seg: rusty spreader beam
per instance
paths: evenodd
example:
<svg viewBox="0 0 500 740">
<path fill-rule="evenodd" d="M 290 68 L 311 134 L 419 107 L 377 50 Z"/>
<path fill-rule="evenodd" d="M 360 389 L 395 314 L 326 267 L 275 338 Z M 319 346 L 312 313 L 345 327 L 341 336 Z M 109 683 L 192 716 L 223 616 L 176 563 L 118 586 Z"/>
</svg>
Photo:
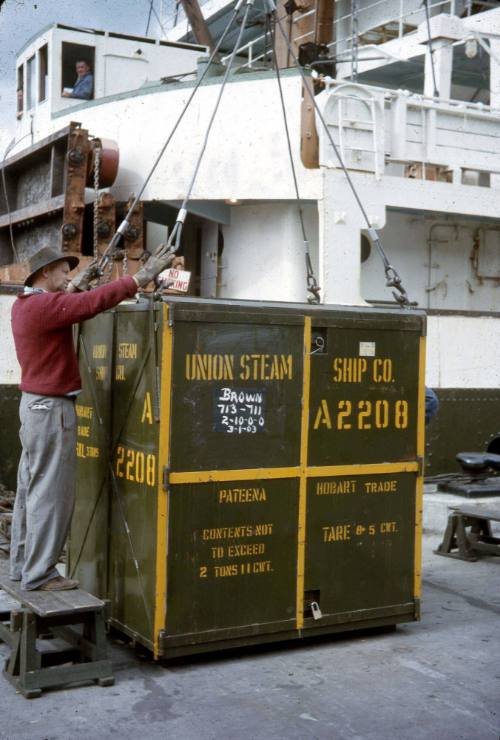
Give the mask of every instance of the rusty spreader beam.
<svg viewBox="0 0 500 740">
<path fill-rule="evenodd" d="M 1 164 L 0 183 L 0 282 L 22 282 L 27 272 L 27 261 L 42 246 L 51 245 L 66 253 L 79 256 L 92 254 L 92 234 L 88 245 L 88 237 L 84 228 L 85 202 L 85 188 L 94 186 L 94 148 L 98 146 L 100 151 L 98 184 L 100 188 L 112 186 L 118 167 L 118 149 L 113 141 L 93 139 L 76 121 L 31 146 L 20 151 Z M 98 239 L 105 239 L 103 225 Z M 112 230 L 114 229 L 114 213 L 113 209 Z M 109 221 L 109 212 L 104 221 Z"/>
<path fill-rule="evenodd" d="M 41 245 L 50 244 L 68 252 L 80 253 L 81 245 L 87 161 L 90 147 L 88 133 L 77 123 L 70 123 L 67 127 L 19 152 L 3 163 L 3 177 L 0 181 L 0 266 L 28 260 Z"/>
<path fill-rule="evenodd" d="M 71 130 L 68 141 L 68 149 L 66 157 L 66 178 L 65 197 L 63 215 L 63 222 L 61 227 L 62 247 L 63 252 L 81 251 L 81 243 L 83 220 L 85 205 L 85 188 L 87 180 L 88 159 L 90 146 L 89 145 L 88 132 L 76 127 Z"/>
</svg>

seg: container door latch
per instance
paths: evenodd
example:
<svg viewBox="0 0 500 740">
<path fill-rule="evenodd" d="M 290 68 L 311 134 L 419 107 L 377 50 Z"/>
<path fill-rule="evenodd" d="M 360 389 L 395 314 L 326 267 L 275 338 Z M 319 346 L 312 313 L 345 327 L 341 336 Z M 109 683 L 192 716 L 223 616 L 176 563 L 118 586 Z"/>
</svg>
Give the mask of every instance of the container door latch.
<svg viewBox="0 0 500 740">
<path fill-rule="evenodd" d="M 312 601 L 310 604 L 310 608 L 314 619 L 317 620 L 321 619 L 323 615 L 319 605 L 317 601 Z"/>
</svg>

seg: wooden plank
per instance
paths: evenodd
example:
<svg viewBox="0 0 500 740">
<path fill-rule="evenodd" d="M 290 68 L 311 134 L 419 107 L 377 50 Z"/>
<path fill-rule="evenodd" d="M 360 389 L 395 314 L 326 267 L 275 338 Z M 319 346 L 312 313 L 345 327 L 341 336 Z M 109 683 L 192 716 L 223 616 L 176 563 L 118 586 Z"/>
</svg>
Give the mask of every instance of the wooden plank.
<svg viewBox="0 0 500 740">
<path fill-rule="evenodd" d="M 85 591 L 81 589 L 77 589 L 66 591 L 56 591 L 52 592 L 36 590 L 32 591 L 21 590 L 20 582 L 10 580 L 5 573 L 5 567 L 2 561 L 0 569 L 0 588 L 30 610 L 40 617 L 48 617 L 61 614 L 99 610 L 104 607 L 104 602 Z"/>
<path fill-rule="evenodd" d="M 500 521 L 500 508 L 496 509 L 485 509 L 474 507 L 460 506 L 453 510 L 454 513 L 458 515 L 464 515 L 473 518 L 486 519 L 494 521 Z"/>
<path fill-rule="evenodd" d="M 105 603 L 85 591 L 78 589 L 67 591 L 26 591 L 21 589 L 19 582 L 13 582 L 7 579 L 1 579 L 0 587 L 40 617 L 45 617 L 76 612 L 85 612 L 103 608 Z"/>
<path fill-rule="evenodd" d="M 54 666 L 49 669 L 40 669 L 31 671 L 19 680 L 18 689 L 23 693 L 32 689 L 42 689 L 91 680 L 108 679 L 110 682 L 102 685 L 112 685 L 113 680 L 112 665 L 110 660 L 102 660 L 100 661 L 61 666 Z"/>
<path fill-rule="evenodd" d="M 0 614 L 7 613 L 19 609 L 21 605 L 19 601 L 15 599 L 4 591 L 0 591 Z"/>
</svg>

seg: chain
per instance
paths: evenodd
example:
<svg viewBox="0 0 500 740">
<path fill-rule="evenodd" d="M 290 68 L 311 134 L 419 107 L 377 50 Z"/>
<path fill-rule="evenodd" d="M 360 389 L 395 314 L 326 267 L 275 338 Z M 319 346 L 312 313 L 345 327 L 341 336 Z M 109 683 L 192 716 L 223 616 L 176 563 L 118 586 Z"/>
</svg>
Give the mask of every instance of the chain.
<svg viewBox="0 0 500 740">
<path fill-rule="evenodd" d="M 93 175 L 94 195 L 93 226 L 93 253 L 94 259 L 98 259 L 98 234 L 99 212 L 99 180 L 100 158 L 101 149 L 100 148 L 100 142 L 94 141 L 94 171 Z"/>
<path fill-rule="evenodd" d="M 107 265 L 107 277 L 106 274 L 104 280 L 106 283 L 111 281 L 113 268 L 114 266 L 114 261 L 112 260 L 111 259 Z"/>
<path fill-rule="evenodd" d="M 122 274 L 127 276 L 128 272 L 128 248 L 126 244 L 126 242 L 124 245 L 123 254 Z"/>
</svg>

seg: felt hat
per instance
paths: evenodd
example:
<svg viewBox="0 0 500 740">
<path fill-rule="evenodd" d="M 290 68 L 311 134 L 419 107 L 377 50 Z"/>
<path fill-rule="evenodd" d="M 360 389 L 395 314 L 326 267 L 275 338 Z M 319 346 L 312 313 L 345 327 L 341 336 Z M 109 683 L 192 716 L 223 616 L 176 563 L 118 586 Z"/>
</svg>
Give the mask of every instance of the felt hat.
<svg viewBox="0 0 500 740">
<path fill-rule="evenodd" d="M 24 282 L 24 286 L 31 286 L 33 278 L 38 271 L 49 265 L 59 261 L 68 261 L 71 271 L 79 264 L 79 260 L 77 257 L 65 254 L 54 247 L 47 246 L 42 248 L 32 255 L 29 261 L 29 268 L 30 272 Z"/>
</svg>

